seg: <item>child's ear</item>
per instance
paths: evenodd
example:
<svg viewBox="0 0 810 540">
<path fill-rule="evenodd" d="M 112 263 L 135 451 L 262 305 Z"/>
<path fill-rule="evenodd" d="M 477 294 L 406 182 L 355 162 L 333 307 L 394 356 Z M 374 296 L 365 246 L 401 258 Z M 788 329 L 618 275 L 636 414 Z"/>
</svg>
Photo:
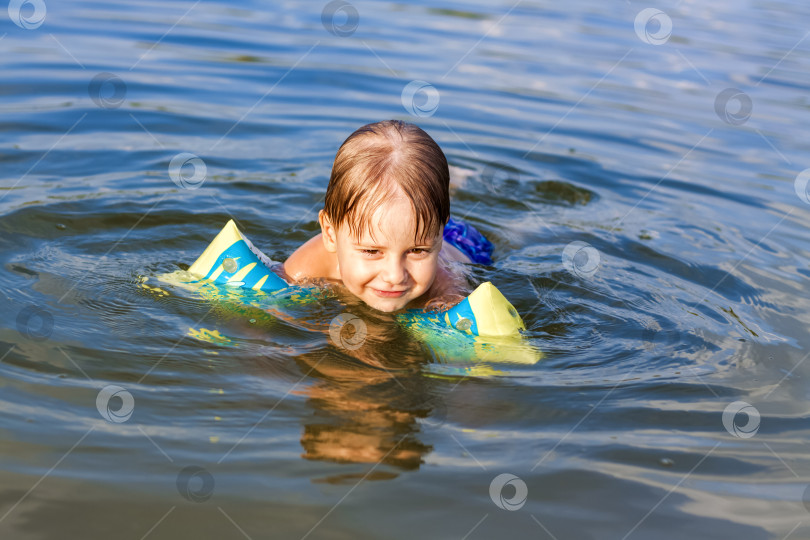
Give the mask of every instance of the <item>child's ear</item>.
<svg viewBox="0 0 810 540">
<path fill-rule="evenodd" d="M 323 244 L 326 250 L 332 253 L 336 252 L 336 230 L 331 221 L 324 211 L 325 210 L 319 210 L 319 222 L 321 227 Z"/>
</svg>

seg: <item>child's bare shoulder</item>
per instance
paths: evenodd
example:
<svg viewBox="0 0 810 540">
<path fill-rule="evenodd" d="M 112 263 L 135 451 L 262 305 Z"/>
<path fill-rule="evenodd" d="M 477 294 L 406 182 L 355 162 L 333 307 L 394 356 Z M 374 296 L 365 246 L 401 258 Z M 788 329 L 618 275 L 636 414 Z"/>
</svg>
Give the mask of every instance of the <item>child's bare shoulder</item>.
<svg viewBox="0 0 810 540">
<path fill-rule="evenodd" d="M 455 262 L 470 263 L 472 262 L 469 257 L 460 250 L 450 243 L 446 241 L 444 241 L 441 250 L 441 256 L 445 261 L 450 262 Z"/>
<path fill-rule="evenodd" d="M 320 278 L 339 279 L 339 275 L 336 275 L 336 256 L 326 250 L 323 244 L 322 235 L 318 234 L 299 247 L 284 263 L 284 272 L 292 279 L 296 281 L 312 278 Z"/>
<path fill-rule="evenodd" d="M 435 278 L 431 287 L 423 297 L 424 307 L 428 309 L 448 309 L 464 299 L 470 292 L 467 277 L 468 270 L 465 264 L 470 262 L 469 258 L 462 252 L 450 244 L 445 242 L 440 253 L 440 260 Z"/>
</svg>

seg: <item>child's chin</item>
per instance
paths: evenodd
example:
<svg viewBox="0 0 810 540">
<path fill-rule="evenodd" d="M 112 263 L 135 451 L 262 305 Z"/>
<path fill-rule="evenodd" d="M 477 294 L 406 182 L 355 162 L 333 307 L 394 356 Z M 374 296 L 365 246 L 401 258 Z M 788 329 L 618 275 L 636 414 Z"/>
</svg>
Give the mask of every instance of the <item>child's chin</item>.
<svg viewBox="0 0 810 540">
<path fill-rule="evenodd" d="M 397 311 L 405 308 L 408 302 L 406 299 L 402 298 L 390 299 L 368 298 L 364 299 L 365 303 L 371 307 L 379 311 L 389 313 Z"/>
<path fill-rule="evenodd" d="M 389 313 L 397 311 L 403 309 L 406 305 L 400 302 L 395 304 L 390 302 L 376 302 L 374 303 L 366 303 L 371 307 L 379 311 Z"/>
</svg>

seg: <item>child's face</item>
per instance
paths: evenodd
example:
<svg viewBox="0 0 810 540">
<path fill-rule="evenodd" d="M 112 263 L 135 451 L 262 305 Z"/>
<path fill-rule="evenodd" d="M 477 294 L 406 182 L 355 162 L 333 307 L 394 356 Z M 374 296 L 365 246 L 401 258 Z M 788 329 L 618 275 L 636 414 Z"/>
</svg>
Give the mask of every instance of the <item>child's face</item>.
<svg viewBox="0 0 810 540">
<path fill-rule="evenodd" d="M 420 243 L 414 239 L 415 215 L 410 203 L 404 196 L 393 196 L 391 200 L 379 207 L 370 221 L 374 237 L 366 230 L 359 239 L 353 236 L 349 227 L 345 225 L 335 229 L 325 215 L 321 214 L 321 222 L 326 249 L 337 254 L 340 275 L 345 287 L 371 307 L 387 313 L 402 309 L 428 291 L 435 279 L 438 267 L 438 258 L 442 243 L 441 235 Z"/>
</svg>

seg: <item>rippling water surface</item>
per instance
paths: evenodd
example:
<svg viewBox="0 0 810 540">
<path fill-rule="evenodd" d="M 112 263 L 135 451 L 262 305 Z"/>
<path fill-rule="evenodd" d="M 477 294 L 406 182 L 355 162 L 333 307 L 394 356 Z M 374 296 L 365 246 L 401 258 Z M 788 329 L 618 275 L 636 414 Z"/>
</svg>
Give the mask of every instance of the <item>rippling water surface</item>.
<svg viewBox="0 0 810 540">
<path fill-rule="evenodd" d="M 400 3 L 54 2 L 12 2 L 0 19 L 0 388 L 0 536 L 11 538 L 719 538 L 810 538 L 808 435 L 808 281 L 810 277 L 807 114 L 810 85 L 810 7 L 801 1 L 683 2 L 490 2 Z M 440 359 L 382 317 L 386 344 L 370 339 L 360 354 L 335 346 L 328 333 L 330 320 L 347 308 L 332 300 L 284 318 L 225 299 L 214 301 L 157 281 L 159 275 L 187 268 L 227 220 L 233 218 L 259 248 L 280 261 L 314 233 L 334 152 L 345 137 L 363 123 L 390 118 L 417 122 L 441 143 L 454 170 L 453 214 L 479 226 L 496 244 L 496 265 L 472 269 L 476 281 L 492 280 L 525 317 L 528 341 L 545 352 L 537 365 Z M 187 165 L 173 182 L 169 165 L 181 152 L 198 156 L 206 174 Z"/>
</svg>

